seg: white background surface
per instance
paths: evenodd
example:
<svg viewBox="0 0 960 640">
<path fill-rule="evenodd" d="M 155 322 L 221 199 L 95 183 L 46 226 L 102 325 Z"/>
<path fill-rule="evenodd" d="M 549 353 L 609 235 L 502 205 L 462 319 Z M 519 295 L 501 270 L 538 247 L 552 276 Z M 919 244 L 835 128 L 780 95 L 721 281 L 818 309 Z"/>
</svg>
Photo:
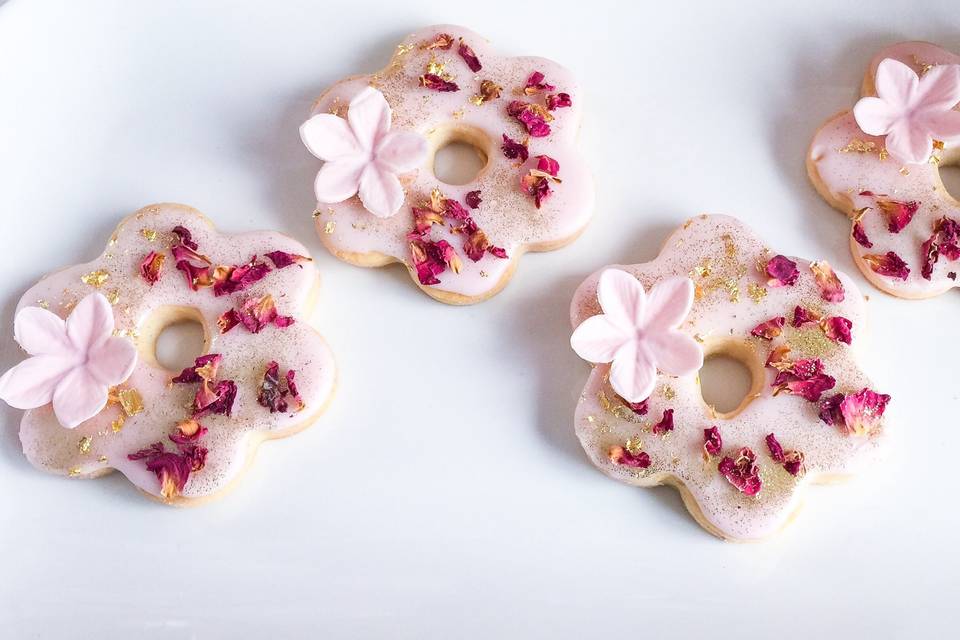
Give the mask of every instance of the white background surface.
<svg viewBox="0 0 960 640">
<path fill-rule="evenodd" d="M 872 291 L 849 260 L 844 219 L 819 199 L 804 177 L 803 153 L 816 128 L 829 116 L 852 105 L 867 61 L 880 46 L 907 38 L 960 46 L 955 2 L 828 2 L 657 4 L 470 2 L 176 2 L 0 0 L 0 327 L 0 370 L 22 358 L 12 339 L 12 312 L 21 293 L 47 271 L 96 257 L 119 218 L 154 200 L 192 203 L 228 232 L 270 227 L 291 233 L 312 248 L 325 282 L 316 321 L 338 356 L 342 384 L 332 406 L 312 429 L 291 439 L 267 444 L 237 491 L 208 507 L 176 511 L 145 500 L 119 475 L 84 483 L 46 475 L 31 468 L 19 451 L 17 410 L 0 409 L 0 633 L 3 637 L 144 638 L 328 637 L 332 638 L 659 637 L 940 637 L 952 633 L 958 586 L 956 465 L 960 456 L 956 295 L 910 303 Z M 830 260 L 870 293 L 873 348 L 864 361 L 879 390 L 893 394 L 888 424 L 897 433 L 889 461 L 851 484 L 813 489 L 796 524 L 768 543 L 747 545 L 721 543 L 696 526 L 673 489 L 639 490 L 609 480 L 589 464 L 573 433 L 572 413 L 589 368 L 568 349 L 568 300 L 583 276 L 606 263 L 649 261 L 667 234 L 687 216 L 706 211 L 737 214 L 783 253 Z M 301 147 L 296 130 L 314 96 L 341 76 L 379 69 L 406 33 L 438 21 L 468 25 L 508 52 L 552 57 L 581 76 L 589 103 L 581 146 L 593 165 L 599 189 L 595 220 L 576 244 L 555 253 L 526 256 L 506 291 L 478 307 L 447 308 L 417 291 L 401 268 L 365 270 L 337 262 L 323 250 L 311 227 L 312 177 L 320 164 Z"/>
</svg>

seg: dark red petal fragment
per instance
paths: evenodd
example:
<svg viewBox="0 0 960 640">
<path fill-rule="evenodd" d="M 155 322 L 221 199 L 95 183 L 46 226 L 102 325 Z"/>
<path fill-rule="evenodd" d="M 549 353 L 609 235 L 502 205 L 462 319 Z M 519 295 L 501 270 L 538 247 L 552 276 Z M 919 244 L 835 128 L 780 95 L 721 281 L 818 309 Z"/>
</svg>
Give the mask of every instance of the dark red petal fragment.
<svg viewBox="0 0 960 640">
<path fill-rule="evenodd" d="M 472 71 L 477 72 L 481 70 L 482 66 L 474 51 L 461 38 L 459 43 L 458 53 Z"/>
<path fill-rule="evenodd" d="M 546 98 L 547 109 L 553 111 L 559 108 L 572 107 L 572 99 L 568 93 L 549 94 Z"/>
<path fill-rule="evenodd" d="M 877 199 L 877 204 L 881 211 L 887 216 L 888 224 L 888 230 L 892 233 L 898 233 L 909 224 L 921 204 L 916 201 L 903 202 L 885 199 Z"/>
<path fill-rule="evenodd" d="M 765 268 L 766 272 L 769 277 L 768 282 L 768 286 L 774 287 L 793 286 L 796 282 L 799 276 L 799 271 L 795 262 L 782 255 L 777 255 L 769 260 Z"/>
<path fill-rule="evenodd" d="M 176 377 L 172 379 L 172 383 L 197 383 L 206 380 L 215 380 L 219 366 L 222 360 L 221 354 L 211 353 L 196 358 L 194 366 L 186 368 Z"/>
<path fill-rule="evenodd" d="M 533 95 L 542 91 L 551 92 L 555 90 L 555 86 L 544 82 L 545 78 L 544 73 L 535 70 L 528 78 L 523 92 L 528 95 Z"/>
<path fill-rule="evenodd" d="M 822 400 L 819 405 L 819 416 L 821 420 L 830 426 L 841 424 L 844 419 L 840 410 L 840 406 L 843 401 L 845 396 L 841 393 L 837 393 Z"/>
<path fill-rule="evenodd" d="M 765 438 L 770 454 L 774 461 L 781 463 L 784 463 L 784 451 L 782 446 L 773 433 L 769 433 Z"/>
<path fill-rule="evenodd" d="M 435 74 L 428 74 L 430 73 L 420 76 L 419 81 L 420 85 L 426 88 L 440 92 L 454 92 L 459 90 L 459 86 L 454 82 L 446 80 Z"/>
<path fill-rule="evenodd" d="M 238 324 L 240 323 L 240 318 L 235 309 L 231 308 L 222 314 L 218 319 L 217 323 L 221 334 L 225 334 L 232 329 Z"/>
<path fill-rule="evenodd" d="M 203 381 L 195 396 L 194 403 L 194 418 L 198 418 L 211 413 L 231 416 L 233 404 L 236 398 L 237 390 L 235 382 L 231 380 L 223 380 L 214 385 L 207 381 Z"/>
<path fill-rule="evenodd" d="M 192 250 L 197 251 L 199 248 L 196 242 L 192 241 L 192 235 L 190 231 L 184 227 L 179 225 L 174 227 L 172 231 L 178 238 L 179 244 L 183 245 Z"/>
<path fill-rule="evenodd" d="M 530 136 L 535 137 L 544 137 L 550 134 L 551 129 L 548 122 L 554 118 L 542 105 L 526 103 L 518 100 L 514 100 L 507 107 L 508 114 L 515 118 L 524 125 Z"/>
<path fill-rule="evenodd" d="M 827 337 L 836 342 L 841 342 L 849 345 L 853 342 L 851 332 L 852 322 L 844 317 L 835 316 L 826 318 L 821 321 L 821 327 Z"/>
<path fill-rule="evenodd" d="M 435 49 L 448 50 L 452 47 L 454 40 L 452 35 L 445 33 L 440 33 L 435 36 L 433 40 L 426 44 L 422 45 L 422 48 L 426 50 L 431 50 Z"/>
<path fill-rule="evenodd" d="M 785 453 L 783 465 L 784 469 L 793 476 L 802 476 L 806 471 L 804 461 L 804 455 L 802 452 L 794 450 L 790 450 Z"/>
<path fill-rule="evenodd" d="M 769 340 L 781 335 L 783 327 L 786 321 L 786 317 L 780 316 L 766 321 L 759 324 L 751 330 L 751 335 L 764 339 Z"/>
<path fill-rule="evenodd" d="M 818 313 L 800 306 L 796 306 L 794 310 L 794 315 L 791 325 L 796 328 L 799 328 L 808 323 L 818 323 L 823 317 Z"/>
<path fill-rule="evenodd" d="M 661 420 L 652 426 L 652 432 L 656 435 L 662 435 L 674 429 L 673 409 L 665 409 L 662 415 Z"/>
<path fill-rule="evenodd" d="M 465 196 L 465 203 L 472 209 L 477 209 L 480 205 L 482 201 L 481 194 L 480 190 L 469 191 Z"/>
<path fill-rule="evenodd" d="M 960 223 L 946 217 L 941 217 L 934 226 L 934 231 L 930 238 L 921 244 L 921 252 L 923 259 L 921 274 L 925 279 L 931 279 L 933 268 L 941 254 L 949 260 L 957 260 L 960 256 Z"/>
<path fill-rule="evenodd" d="M 195 443 L 206 433 L 206 429 L 194 421 L 187 421 L 179 426 L 177 431 L 168 437 L 176 446 L 177 452 L 166 451 L 163 442 L 158 442 L 127 456 L 130 461 L 145 460 L 147 469 L 155 474 L 161 485 L 160 496 L 167 500 L 173 499 L 181 494 L 191 473 L 199 471 L 204 468 L 208 450 Z"/>
<path fill-rule="evenodd" d="M 269 409 L 271 413 L 278 412 L 285 412 L 288 407 L 284 394 L 280 387 L 279 364 L 272 360 L 267 366 L 262 380 L 258 390 L 258 403 L 263 406 Z"/>
<path fill-rule="evenodd" d="M 842 283 L 828 262 L 824 261 L 811 263 L 810 267 L 815 277 L 815 282 L 823 299 L 829 302 L 840 302 L 844 300 L 845 292 Z"/>
<path fill-rule="evenodd" d="M 152 251 L 140 262 L 140 274 L 147 283 L 152 287 L 159 279 L 162 273 L 162 269 L 165 261 L 165 255 Z"/>
<path fill-rule="evenodd" d="M 275 269 L 281 269 L 296 264 L 302 267 L 302 263 L 307 262 L 311 262 L 312 258 L 296 254 L 292 254 L 280 251 L 274 251 L 264 254 L 274 265 Z"/>
<path fill-rule="evenodd" d="M 803 397 L 809 401 L 814 402 L 819 401 L 822 393 L 834 387 L 836 383 L 834 378 L 822 372 L 822 362 L 818 359 L 801 359 L 789 364 L 781 363 L 777 365 L 778 373 L 772 385 L 775 389 L 775 393 L 785 392 Z"/>
<path fill-rule="evenodd" d="M 518 159 L 524 162 L 528 159 L 528 150 L 527 145 L 515 141 L 505 134 L 502 134 L 503 143 L 501 148 L 505 156 L 509 159 Z"/>
<path fill-rule="evenodd" d="M 219 269 L 214 273 L 214 283 L 213 288 L 215 296 L 231 294 L 242 290 L 265 277 L 272 269 L 264 262 L 258 260 L 255 254 L 247 264 Z"/>
<path fill-rule="evenodd" d="M 864 388 L 855 394 L 847 394 L 839 404 L 839 414 L 843 420 L 835 420 L 833 424 L 839 428 L 845 435 L 868 436 L 878 431 L 887 404 L 892 397 L 887 394 L 879 394 L 868 388 Z"/>
<path fill-rule="evenodd" d="M 632 453 L 625 448 L 620 446 L 615 446 L 610 448 L 608 454 L 611 461 L 615 464 L 636 468 L 646 468 L 650 466 L 651 460 L 648 454 L 643 451 Z"/>
<path fill-rule="evenodd" d="M 704 430 L 704 439 L 703 450 L 706 458 L 719 455 L 722 450 L 722 439 L 719 430 L 717 426 L 713 426 Z"/>
<path fill-rule="evenodd" d="M 648 412 L 649 404 L 649 398 L 637 403 L 632 403 L 619 396 L 618 395 L 619 400 L 632 411 L 637 415 L 641 416 L 646 414 Z"/>
<path fill-rule="evenodd" d="M 856 242 L 865 248 L 872 248 L 873 244 L 869 239 L 862 224 L 860 222 L 856 222 L 853 226 L 852 235 Z"/>
<path fill-rule="evenodd" d="M 736 459 L 729 457 L 724 457 L 718 465 L 719 472 L 734 486 L 745 495 L 753 496 L 760 492 L 762 484 L 759 474 L 759 467 L 756 463 L 756 455 L 748 447 L 743 447 L 738 452 Z"/>
<path fill-rule="evenodd" d="M 875 254 L 868 254 L 863 256 L 863 260 L 869 265 L 872 270 L 878 274 L 903 280 L 907 280 L 910 270 L 906 263 L 894 251 L 890 251 L 883 255 Z"/>
<path fill-rule="evenodd" d="M 537 166 L 538 170 L 542 171 L 549 174 L 554 177 L 556 177 L 559 171 L 559 162 L 547 155 L 540 155 L 536 157 L 538 161 Z"/>
</svg>

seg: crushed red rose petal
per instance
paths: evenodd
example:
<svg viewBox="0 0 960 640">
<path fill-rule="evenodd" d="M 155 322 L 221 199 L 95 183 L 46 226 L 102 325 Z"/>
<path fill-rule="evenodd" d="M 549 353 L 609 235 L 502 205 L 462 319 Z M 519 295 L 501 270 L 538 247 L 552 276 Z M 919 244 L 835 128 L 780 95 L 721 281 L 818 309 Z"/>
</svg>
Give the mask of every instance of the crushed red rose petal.
<svg viewBox="0 0 960 640">
<path fill-rule="evenodd" d="M 844 300 L 845 293 L 842 283 L 828 262 L 824 261 L 810 263 L 810 268 L 814 275 L 816 284 L 823 299 L 829 302 L 840 302 Z"/>
<path fill-rule="evenodd" d="M 907 280 L 910 270 L 906 263 L 901 259 L 899 255 L 892 251 L 889 251 L 885 254 L 867 254 L 862 257 L 872 270 L 878 274 L 903 280 Z"/>
<path fill-rule="evenodd" d="M 140 262 L 140 274 L 145 281 L 152 287 L 159 279 L 162 273 L 162 270 L 165 260 L 166 255 L 152 251 Z"/>
<path fill-rule="evenodd" d="M 501 147 L 505 157 L 509 159 L 518 159 L 524 162 L 528 159 L 529 155 L 527 144 L 517 142 L 505 134 L 502 134 L 503 143 Z"/>
<path fill-rule="evenodd" d="M 542 105 L 526 103 L 518 100 L 514 100 L 507 107 L 507 113 L 523 124 L 530 136 L 535 137 L 545 137 L 549 135 L 551 131 L 550 125 L 546 124 L 554 118 Z"/>
<path fill-rule="evenodd" d="M 548 95 L 545 100 L 546 104 L 548 110 L 553 111 L 559 108 L 572 107 L 572 100 L 569 94 L 561 92 L 561 93 Z"/>
<path fill-rule="evenodd" d="M 647 414 L 649 407 L 649 399 L 646 399 L 640 402 L 634 403 L 630 402 L 618 395 L 619 400 L 632 411 L 637 415 L 641 416 Z"/>
<path fill-rule="evenodd" d="M 854 222 L 852 233 L 853 238 L 864 248 L 872 248 L 873 244 L 869 239 L 861 222 Z"/>
<path fill-rule="evenodd" d="M 265 277 L 272 269 L 264 262 L 258 260 L 255 254 L 249 262 L 243 265 L 217 268 L 214 273 L 213 291 L 215 296 L 219 296 L 234 293 L 242 290 Z"/>
<path fill-rule="evenodd" d="M 539 155 L 536 169 L 530 169 L 528 173 L 521 178 L 521 185 L 524 191 L 533 197 L 536 208 L 540 208 L 543 202 L 552 192 L 550 182 L 558 183 L 562 181 L 556 176 L 559 171 L 559 163 L 554 159 L 545 155 Z"/>
<path fill-rule="evenodd" d="M 854 394 L 836 394 L 820 403 L 820 418 L 828 425 L 837 427 L 844 435 L 868 436 L 879 430 L 880 423 L 886 407 L 891 398 L 889 394 L 879 394 L 866 387 Z"/>
<path fill-rule="evenodd" d="M 420 85 L 428 89 L 440 92 L 452 92 L 459 91 L 459 87 L 455 82 L 446 80 L 435 74 L 428 73 L 420 76 L 419 81 Z"/>
<path fill-rule="evenodd" d="M 195 394 L 194 403 L 194 418 L 198 418 L 211 413 L 231 416 L 233 404 L 236 398 L 237 390 L 235 382 L 231 380 L 222 380 L 213 385 L 211 382 L 204 380 Z"/>
<path fill-rule="evenodd" d="M 554 91 L 556 87 L 545 82 L 545 77 L 543 73 L 539 71 L 534 71 L 528 78 L 523 92 L 528 95 L 533 95 L 540 92 L 549 92 Z"/>
<path fill-rule="evenodd" d="M 426 50 L 431 50 L 435 49 L 448 50 L 452 47 L 454 40 L 453 36 L 447 33 L 440 33 L 435 36 L 433 40 L 428 43 L 420 46 Z"/>
<path fill-rule="evenodd" d="M 291 317 L 278 315 L 273 295 L 267 295 L 260 297 L 248 297 L 231 316 L 231 310 L 222 315 L 218 323 L 222 320 L 227 326 L 226 331 L 221 324 L 221 333 L 226 333 L 237 321 L 252 333 L 258 333 L 271 323 L 283 329 L 291 325 L 296 321 Z"/>
<path fill-rule="evenodd" d="M 777 365 L 778 373 L 772 385 L 775 389 L 775 394 L 782 392 L 800 396 L 812 402 L 818 402 L 822 394 L 835 386 L 836 382 L 833 377 L 823 373 L 822 362 L 818 359 L 801 359 L 791 363 L 783 362 Z"/>
<path fill-rule="evenodd" d="M 302 267 L 302 263 L 307 262 L 311 262 L 312 258 L 305 256 L 279 251 L 274 251 L 263 254 L 274 264 L 275 269 L 281 269 L 295 264 Z"/>
<path fill-rule="evenodd" d="M 762 483 L 759 473 L 759 467 L 756 463 L 756 456 L 751 449 L 744 447 L 738 451 L 736 459 L 727 456 L 722 459 L 718 466 L 718 470 L 733 486 L 746 495 L 751 496 L 758 494 L 762 487 Z"/>
<path fill-rule="evenodd" d="M 147 470 L 155 474 L 161 485 L 160 494 L 162 498 L 169 500 L 181 495 L 191 473 L 203 470 L 209 450 L 195 443 L 208 431 L 195 422 L 197 429 L 191 434 L 186 433 L 181 425 L 169 438 L 176 446 L 176 451 L 167 451 L 162 441 L 158 441 L 148 447 L 126 456 L 131 461 L 145 460 Z"/>
<path fill-rule="evenodd" d="M 819 323 L 822 318 L 821 314 L 798 305 L 795 308 L 792 323 L 792 327 L 799 328 L 809 323 Z"/>
<path fill-rule="evenodd" d="M 836 342 L 840 342 L 850 345 L 852 342 L 852 333 L 851 335 L 852 322 L 846 318 L 837 316 L 825 318 L 820 322 L 821 328 L 826 336 L 830 339 Z"/>
<path fill-rule="evenodd" d="M 279 374 L 279 364 L 272 360 L 267 366 L 258 391 L 258 403 L 262 406 L 268 408 L 271 413 L 288 411 L 289 405 L 287 397 L 293 397 L 297 404 L 295 411 L 301 411 L 304 406 L 294 382 L 295 374 L 294 370 L 289 370 L 282 379 Z"/>
<path fill-rule="evenodd" d="M 769 340 L 781 335 L 783 327 L 786 321 L 786 317 L 780 316 L 766 321 L 759 324 L 751 330 L 751 335 L 764 339 Z"/>
<path fill-rule="evenodd" d="M 722 452 L 722 440 L 721 435 L 717 426 L 713 426 L 704 430 L 704 439 L 703 450 L 706 458 L 709 459 L 710 457 L 717 456 Z"/>
<path fill-rule="evenodd" d="M 782 463 L 784 460 L 784 451 L 782 446 L 773 433 L 769 433 L 765 438 L 771 457 L 777 462 Z"/>
<path fill-rule="evenodd" d="M 652 426 L 651 430 L 656 435 L 662 435 L 674 429 L 674 421 L 673 419 L 674 409 L 664 409 L 661 420 Z"/>
<path fill-rule="evenodd" d="M 767 282 L 768 286 L 772 287 L 793 286 L 796 282 L 799 276 L 799 271 L 795 262 L 782 255 L 776 255 L 767 262 L 765 269 L 766 273 L 769 277 Z"/>
<path fill-rule="evenodd" d="M 191 232 L 185 227 L 178 225 L 171 230 L 177 236 L 179 244 L 183 245 L 188 248 L 197 251 L 199 248 L 197 243 L 193 241 Z"/>
<path fill-rule="evenodd" d="M 196 358 L 193 366 L 183 369 L 182 372 L 171 380 L 174 383 L 197 383 L 206 380 L 212 380 L 216 378 L 217 372 L 222 359 L 222 354 L 210 353 Z"/>
<path fill-rule="evenodd" d="M 482 201 L 481 194 L 481 190 L 475 190 L 467 193 L 464 199 L 466 204 L 472 209 L 477 209 L 480 205 Z"/>
<path fill-rule="evenodd" d="M 465 43 L 462 38 L 459 41 L 458 53 L 470 69 L 471 71 L 476 72 L 481 71 L 482 65 L 472 48 Z"/>
<path fill-rule="evenodd" d="M 921 246 L 921 253 L 923 257 L 923 263 L 921 269 L 921 276 L 930 281 L 934 266 L 942 255 L 950 261 L 960 259 L 960 223 L 947 217 L 942 217 L 935 224 L 933 234 Z"/>
<path fill-rule="evenodd" d="M 649 456 L 646 452 L 642 451 L 637 452 L 636 454 L 632 453 L 622 446 L 614 446 L 609 449 L 608 455 L 610 460 L 615 464 L 636 468 L 646 468 L 650 466 L 651 460 Z"/>
<path fill-rule="evenodd" d="M 876 201 L 879 208 L 887 217 L 888 229 L 891 233 L 898 233 L 910 223 L 919 208 L 920 203 L 916 201 L 903 202 L 894 200 L 884 199 L 878 199 Z"/>
<path fill-rule="evenodd" d="M 221 334 L 224 334 L 228 332 L 240 323 L 240 318 L 236 310 L 231 308 L 219 316 L 217 323 Z"/>
</svg>

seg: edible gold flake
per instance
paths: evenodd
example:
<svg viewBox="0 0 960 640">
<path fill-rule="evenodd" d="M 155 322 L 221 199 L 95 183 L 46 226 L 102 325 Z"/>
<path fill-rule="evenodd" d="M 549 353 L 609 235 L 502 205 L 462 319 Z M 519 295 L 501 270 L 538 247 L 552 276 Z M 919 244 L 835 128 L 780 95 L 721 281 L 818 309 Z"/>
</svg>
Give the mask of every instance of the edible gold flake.
<svg viewBox="0 0 960 640">
<path fill-rule="evenodd" d="M 336 226 L 336 221 L 330 220 L 325 223 L 324 229 L 324 233 L 329 234 L 334 233 Z"/>
<path fill-rule="evenodd" d="M 68 475 L 71 477 L 75 477 L 80 475 L 81 473 L 81 468 L 79 467 L 74 467 L 68 470 Z"/>
<path fill-rule="evenodd" d="M 482 270 L 479 273 L 481 277 L 485 278 L 489 276 L 489 275 L 486 271 Z"/>
<path fill-rule="evenodd" d="M 322 211 L 318 208 L 313 211 L 312 216 L 315 219 L 319 218 L 322 215 Z"/>
<path fill-rule="evenodd" d="M 453 112 L 452 115 L 453 118 L 458 120 L 463 118 L 465 113 L 463 108 Z"/>
<path fill-rule="evenodd" d="M 642 421 L 640 417 L 628 407 L 615 400 L 611 400 L 602 388 L 597 395 L 597 399 L 604 411 L 620 420 L 635 423 L 641 423 Z"/>
<path fill-rule="evenodd" d="M 922 77 L 931 69 L 936 65 L 926 62 L 919 58 L 915 54 L 911 54 L 911 56 L 913 63 L 918 69 L 918 75 Z"/>
<path fill-rule="evenodd" d="M 354 229 L 359 230 L 365 230 L 367 227 L 365 223 L 363 223 L 353 222 L 351 225 Z"/>
<path fill-rule="evenodd" d="M 736 253 L 736 246 L 732 237 L 730 233 L 724 233 L 721 237 L 725 247 L 725 252 L 727 257 L 731 258 L 735 257 Z"/>
<path fill-rule="evenodd" d="M 675 391 L 670 385 L 665 385 L 661 388 L 661 392 L 664 398 L 669 401 L 674 399 L 676 395 Z"/>
<path fill-rule="evenodd" d="M 98 462 L 103 463 L 107 463 L 108 459 L 106 455 L 100 455 L 98 458 Z"/>
<path fill-rule="evenodd" d="M 908 167 L 904 166 L 898 171 L 904 176 L 908 176 L 910 173 Z"/>
<path fill-rule="evenodd" d="M 111 305 L 115 305 L 119 302 L 120 298 L 120 293 L 118 289 L 113 289 L 108 293 L 107 300 Z"/>
<path fill-rule="evenodd" d="M 587 422 L 592 423 L 596 422 L 595 421 L 595 416 L 591 415 L 588 415 L 586 418 Z"/>
<path fill-rule="evenodd" d="M 402 43 L 397 46 L 396 56 L 401 56 L 405 55 L 414 49 L 415 45 L 406 43 Z"/>
<path fill-rule="evenodd" d="M 38 299 L 36 302 L 37 305 L 43 309 L 48 310 L 49 308 L 49 303 L 44 299 Z"/>
<path fill-rule="evenodd" d="M 856 209 L 851 212 L 854 214 L 853 221 L 856 222 L 860 222 L 866 213 L 870 209 L 869 205 L 868 207 L 864 207 L 860 209 Z"/>
<path fill-rule="evenodd" d="M 78 443 L 78 448 L 80 452 L 84 454 L 89 453 L 91 446 L 92 442 L 92 438 L 89 436 L 83 436 Z"/>
<path fill-rule="evenodd" d="M 144 228 L 140 230 L 141 235 L 149 242 L 154 242 L 159 234 L 155 229 Z"/>
<path fill-rule="evenodd" d="M 750 282 L 747 287 L 747 291 L 749 295 L 753 300 L 758 305 L 767 294 L 767 289 L 753 282 Z"/>
<path fill-rule="evenodd" d="M 858 138 L 853 138 L 846 146 L 839 149 L 839 153 L 849 153 L 853 152 L 858 153 L 871 153 L 877 150 L 877 146 L 875 142 L 871 141 L 865 141 Z"/>
<path fill-rule="evenodd" d="M 329 109 L 329 113 L 336 116 L 342 116 L 345 110 L 340 97 L 336 97 L 333 102 Z"/>
<path fill-rule="evenodd" d="M 712 259 L 708 257 L 703 260 L 701 264 L 694 269 L 695 274 L 701 277 L 707 277 L 711 275 L 712 271 L 711 267 L 712 263 Z"/>
<path fill-rule="evenodd" d="M 124 425 L 125 421 L 125 416 L 122 412 L 111 424 L 112 431 L 115 433 L 119 433 L 122 429 Z"/>
<path fill-rule="evenodd" d="M 86 284 L 98 289 L 104 284 L 106 283 L 109 278 L 109 272 L 104 269 L 100 269 L 81 276 L 81 281 Z"/>
<path fill-rule="evenodd" d="M 884 161 L 889 157 L 889 153 L 885 147 L 880 149 L 880 151 L 878 155 L 880 161 Z"/>
<path fill-rule="evenodd" d="M 120 404 L 127 416 L 133 416 L 143 411 L 144 407 L 142 397 L 136 389 L 129 388 L 118 390 L 117 396 Z"/>
<path fill-rule="evenodd" d="M 634 435 L 634 436 L 627 440 L 624 447 L 630 454 L 634 455 L 638 455 L 642 450 L 642 441 L 638 435 Z"/>
</svg>

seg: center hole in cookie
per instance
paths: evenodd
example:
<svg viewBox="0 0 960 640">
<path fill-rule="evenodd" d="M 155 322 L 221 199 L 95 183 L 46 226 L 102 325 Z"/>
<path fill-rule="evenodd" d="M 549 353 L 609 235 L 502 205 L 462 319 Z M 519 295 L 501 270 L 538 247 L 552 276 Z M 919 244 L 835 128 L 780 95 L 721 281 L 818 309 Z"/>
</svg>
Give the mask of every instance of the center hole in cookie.
<svg viewBox="0 0 960 640">
<path fill-rule="evenodd" d="M 765 381 L 765 371 L 757 353 L 750 343 L 731 340 L 708 342 L 704 345 L 704 364 L 699 373 L 699 380 L 702 398 L 705 404 L 713 408 L 717 418 L 722 419 L 732 418 L 746 407 L 753 398 L 761 392 Z"/>
<path fill-rule="evenodd" d="M 479 148 L 469 142 L 461 140 L 453 140 L 438 148 L 434 157 L 434 173 L 438 180 L 446 184 L 455 185 L 463 185 L 475 181 L 480 172 L 487 165 L 487 154 Z"/>
<path fill-rule="evenodd" d="M 956 200 L 960 201 L 960 165 L 940 165 L 939 170 L 940 178 L 947 192 Z"/>
<path fill-rule="evenodd" d="M 184 319 L 172 323 L 163 328 L 157 336 L 155 343 L 155 360 L 165 369 L 178 372 L 187 367 L 192 365 L 197 357 L 203 354 L 205 349 L 205 335 L 203 327 L 200 322 L 190 319 Z"/>
</svg>

